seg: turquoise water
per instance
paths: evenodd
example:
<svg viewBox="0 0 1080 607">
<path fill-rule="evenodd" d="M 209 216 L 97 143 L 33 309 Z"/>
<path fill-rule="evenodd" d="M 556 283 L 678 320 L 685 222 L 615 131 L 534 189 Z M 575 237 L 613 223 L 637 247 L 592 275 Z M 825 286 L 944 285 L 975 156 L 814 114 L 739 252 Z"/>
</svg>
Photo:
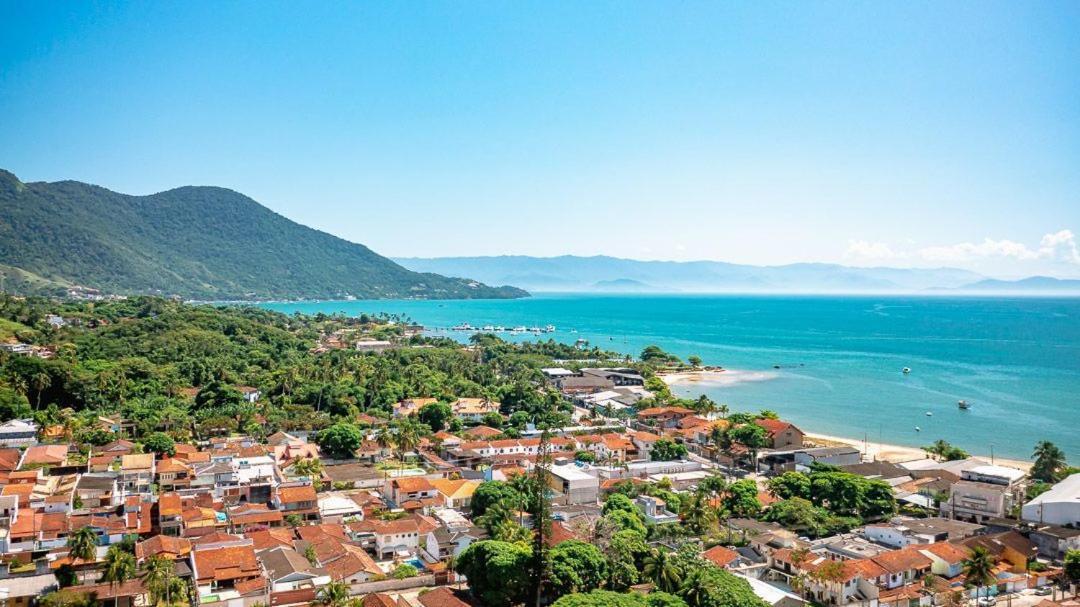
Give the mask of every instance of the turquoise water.
<svg viewBox="0 0 1080 607">
<path fill-rule="evenodd" d="M 427 327 L 448 327 L 464 322 L 474 325 L 532 326 L 554 324 L 558 331 L 543 336 L 570 343 L 582 337 L 603 348 L 635 354 L 651 343 L 684 357 L 695 353 L 709 364 L 749 373 L 732 376 L 725 385 L 700 384 L 676 389 L 683 395 L 707 394 L 735 410 L 772 409 L 810 431 L 920 447 L 940 437 L 975 453 L 1027 458 L 1037 440 L 1049 439 L 1062 447 L 1073 462 L 1080 461 L 1080 299 L 899 297 L 773 296 L 542 295 L 520 300 L 454 301 L 363 301 L 265 304 L 284 312 L 402 312 Z M 957 409 L 959 398 L 974 404 L 968 412 Z M 464 340 L 468 334 L 446 333 Z"/>
</svg>

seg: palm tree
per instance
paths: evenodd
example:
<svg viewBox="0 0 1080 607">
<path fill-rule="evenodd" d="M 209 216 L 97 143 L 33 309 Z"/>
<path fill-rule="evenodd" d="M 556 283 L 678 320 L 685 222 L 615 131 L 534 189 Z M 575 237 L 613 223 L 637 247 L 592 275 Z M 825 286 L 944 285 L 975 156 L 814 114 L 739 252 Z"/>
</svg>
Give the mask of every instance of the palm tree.
<svg viewBox="0 0 1080 607">
<path fill-rule="evenodd" d="M 118 545 L 114 545 L 108 549 L 104 562 L 104 573 L 101 579 L 108 582 L 113 586 L 123 583 L 133 578 L 136 573 L 136 564 L 133 554 L 125 550 Z M 119 601 L 119 596 L 114 597 L 115 603 L 118 607 Z"/>
<path fill-rule="evenodd" d="M 728 405 L 722 403 L 718 405 L 717 410 L 720 414 L 722 418 L 726 418 L 730 411 Z"/>
<path fill-rule="evenodd" d="M 36 393 L 36 402 L 35 409 L 40 409 L 41 403 L 41 397 L 44 390 L 52 385 L 52 377 L 46 371 L 38 371 L 31 376 L 30 381 Z"/>
<path fill-rule="evenodd" d="M 171 588 L 175 579 L 174 565 L 172 561 L 160 555 L 152 555 L 143 563 L 143 581 L 151 592 L 154 604 L 159 604 L 163 594 L 167 605 L 172 605 L 171 594 Z"/>
<path fill-rule="evenodd" d="M 670 553 L 661 548 L 653 550 L 650 555 L 645 558 L 643 570 L 644 575 L 653 580 L 659 590 L 672 593 L 678 589 L 682 580 L 682 573 L 679 569 L 675 560 Z"/>
<path fill-rule="evenodd" d="M 963 561 L 963 569 L 966 579 L 966 585 L 976 587 L 976 602 L 978 599 L 980 590 L 996 581 L 993 571 L 994 561 L 988 550 L 981 546 L 977 546 L 970 551 L 969 558 Z"/>
<path fill-rule="evenodd" d="M 69 549 L 69 555 L 72 560 L 74 566 L 74 560 L 79 559 L 88 562 L 96 558 L 97 536 L 93 529 L 88 526 L 84 526 L 70 535 L 67 541 L 67 546 Z"/>
<path fill-rule="evenodd" d="M 1066 458 L 1064 452 L 1058 447 L 1051 442 L 1046 440 L 1038 442 L 1032 455 L 1035 461 L 1031 471 L 1031 475 L 1034 479 L 1050 483 L 1058 481 L 1057 476 L 1058 471 L 1066 466 Z"/>
<path fill-rule="evenodd" d="M 328 583 L 318 591 L 314 604 L 323 607 L 345 607 L 349 600 L 349 586 L 342 582 L 338 581 Z"/>
</svg>

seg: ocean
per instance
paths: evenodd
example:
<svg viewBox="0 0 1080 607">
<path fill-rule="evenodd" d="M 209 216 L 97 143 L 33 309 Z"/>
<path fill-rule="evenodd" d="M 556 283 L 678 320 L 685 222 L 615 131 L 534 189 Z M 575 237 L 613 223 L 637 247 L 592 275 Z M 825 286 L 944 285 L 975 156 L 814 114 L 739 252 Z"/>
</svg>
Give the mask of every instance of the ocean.
<svg viewBox="0 0 1080 607">
<path fill-rule="evenodd" d="M 721 382 L 677 386 L 674 391 L 686 397 L 703 393 L 739 412 L 771 408 L 806 431 L 918 447 L 942 438 L 970 452 L 1028 459 L 1037 441 L 1050 440 L 1062 448 L 1074 463 L 1080 461 L 1080 298 L 979 298 L 891 296 L 611 295 L 542 294 L 521 300 L 347 301 L 262 304 L 268 308 L 286 312 L 359 314 L 363 312 L 401 313 L 433 330 L 459 325 L 556 326 L 554 334 L 505 336 L 515 341 L 553 338 L 570 344 L 580 338 L 604 349 L 636 354 L 652 343 L 681 357 L 699 355 L 705 363 L 740 371 Z M 466 341 L 468 333 L 436 331 L 440 334 Z M 968 411 L 957 408 L 961 398 L 972 404 Z"/>
</svg>

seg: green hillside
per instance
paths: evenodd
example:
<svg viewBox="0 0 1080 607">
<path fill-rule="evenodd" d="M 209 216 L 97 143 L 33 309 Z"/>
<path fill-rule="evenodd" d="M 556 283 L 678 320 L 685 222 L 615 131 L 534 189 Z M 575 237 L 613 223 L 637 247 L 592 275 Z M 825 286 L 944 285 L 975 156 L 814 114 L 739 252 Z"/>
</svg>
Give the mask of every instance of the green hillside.
<svg viewBox="0 0 1080 607">
<path fill-rule="evenodd" d="M 130 196 L 80 182 L 22 183 L 11 173 L 0 169 L 0 268 L 6 290 L 14 292 L 53 292 L 75 284 L 111 293 L 172 295 L 200 299 L 340 298 L 351 295 L 360 298 L 505 298 L 527 296 L 525 291 L 511 287 L 490 287 L 471 280 L 410 271 L 362 246 L 292 222 L 236 192 L 218 187 L 183 187 L 147 196 Z"/>
</svg>

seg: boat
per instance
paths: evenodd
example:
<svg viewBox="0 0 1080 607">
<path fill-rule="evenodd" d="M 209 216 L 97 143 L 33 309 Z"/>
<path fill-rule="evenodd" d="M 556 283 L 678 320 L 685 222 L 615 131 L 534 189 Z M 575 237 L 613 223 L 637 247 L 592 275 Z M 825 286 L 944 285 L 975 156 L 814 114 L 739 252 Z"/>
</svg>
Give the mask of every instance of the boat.
<svg viewBox="0 0 1080 607">
<path fill-rule="evenodd" d="M 924 414 L 927 416 L 933 416 L 933 413 L 929 411 L 928 411 Z"/>
<path fill-rule="evenodd" d="M 544 328 L 544 332 L 549 333 L 555 332 L 556 329 L 554 325 L 550 324 L 549 324 Z"/>
<path fill-rule="evenodd" d="M 524 326 L 517 326 L 512 329 L 512 332 L 517 333 L 521 333 L 526 332 L 527 328 Z"/>
<path fill-rule="evenodd" d="M 921 432 L 921 428 L 919 426 L 915 426 L 915 428 L 914 428 L 916 432 Z"/>
<path fill-rule="evenodd" d="M 474 328 L 468 323 L 462 323 L 462 324 L 452 327 L 451 330 L 458 331 L 470 331 Z"/>
<path fill-rule="evenodd" d="M 965 400 L 960 400 L 959 399 L 958 404 L 959 409 L 963 410 L 967 410 L 971 408 L 971 404 L 969 403 Z"/>
<path fill-rule="evenodd" d="M 911 373 L 911 369 L 909 367 L 905 367 L 902 369 L 902 373 L 907 374 Z"/>
<path fill-rule="evenodd" d="M 486 332 L 490 332 L 494 331 L 494 327 L 491 325 L 485 325 L 482 329 L 482 331 Z"/>
</svg>

